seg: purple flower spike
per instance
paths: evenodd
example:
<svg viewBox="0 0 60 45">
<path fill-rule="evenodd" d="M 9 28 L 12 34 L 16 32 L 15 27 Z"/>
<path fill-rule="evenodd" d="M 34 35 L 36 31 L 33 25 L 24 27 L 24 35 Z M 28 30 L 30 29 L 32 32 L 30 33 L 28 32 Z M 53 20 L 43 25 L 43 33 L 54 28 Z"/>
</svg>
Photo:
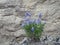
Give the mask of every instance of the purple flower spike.
<svg viewBox="0 0 60 45">
<path fill-rule="evenodd" d="M 41 23 L 41 20 L 40 19 L 36 19 L 35 22 L 37 24 Z"/>
<path fill-rule="evenodd" d="M 42 16 L 41 12 L 38 16 L 39 16 L 40 19 Z"/>
<path fill-rule="evenodd" d="M 34 27 L 33 28 L 32 26 L 31 31 L 34 32 Z"/>
<path fill-rule="evenodd" d="M 26 12 L 25 15 L 25 17 L 30 16 L 32 15 L 28 12 Z"/>
<path fill-rule="evenodd" d="M 33 19 L 29 21 L 32 23 L 34 23 L 36 21 Z"/>
<path fill-rule="evenodd" d="M 26 24 L 29 25 L 30 23 L 30 21 L 26 21 Z"/>
<path fill-rule="evenodd" d="M 25 18 L 24 21 L 29 21 L 30 19 L 29 18 Z"/>
</svg>

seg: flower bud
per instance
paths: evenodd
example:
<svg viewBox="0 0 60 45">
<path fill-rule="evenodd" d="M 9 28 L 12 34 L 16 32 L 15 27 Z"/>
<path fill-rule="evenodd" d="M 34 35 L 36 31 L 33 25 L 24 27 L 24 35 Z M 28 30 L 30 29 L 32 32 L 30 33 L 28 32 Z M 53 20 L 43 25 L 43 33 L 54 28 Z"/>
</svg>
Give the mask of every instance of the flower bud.
<svg viewBox="0 0 60 45">
<path fill-rule="evenodd" d="M 34 32 L 34 27 L 33 28 L 32 26 L 31 31 Z"/>
<path fill-rule="evenodd" d="M 30 16 L 32 15 L 28 12 L 26 12 L 25 15 L 25 17 Z"/>
</svg>

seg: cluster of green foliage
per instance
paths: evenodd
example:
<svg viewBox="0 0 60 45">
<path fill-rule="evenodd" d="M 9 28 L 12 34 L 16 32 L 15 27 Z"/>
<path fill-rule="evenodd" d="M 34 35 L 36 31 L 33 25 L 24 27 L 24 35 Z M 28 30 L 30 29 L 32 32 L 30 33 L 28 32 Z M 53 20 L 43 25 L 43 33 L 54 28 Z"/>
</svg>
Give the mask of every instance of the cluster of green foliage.
<svg viewBox="0 0 60 45">
<path fill-rule="evenodd" d="M 37 25 L 38 24 L 32 23 L 28 25 L 25 25 L 24 28 L 25 32 L 26 31 L 27 36 L 32 38 L 33 37 L 37 38 L 41 36 L 43 31 L 44 26 L 45 25 L 41 23 Z M 34 30 L 32 32 L 31 28 L 34 27 Z"/>
</svg>

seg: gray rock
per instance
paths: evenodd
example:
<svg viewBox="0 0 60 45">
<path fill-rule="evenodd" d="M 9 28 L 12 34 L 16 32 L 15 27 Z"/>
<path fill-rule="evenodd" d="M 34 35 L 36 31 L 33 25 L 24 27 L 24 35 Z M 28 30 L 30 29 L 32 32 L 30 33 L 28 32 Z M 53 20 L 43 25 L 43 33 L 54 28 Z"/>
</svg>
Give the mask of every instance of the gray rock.
<svg viewBox="0 0 60 45">
<path fill-rule="evenodd" d="M 1 44 L 0 45 L 9 45 L 9 41 L 5 42 Z"/>
<path fill-rule="evenodd" d="M 58 36 L 60 36 L 60 0 L 29 0 L 28 2 L 27 0 L 0 0 L 0 43 L 2 45 L 6 44 L 6 45 L 9 45 L 7 44 L 8 43 L 7 41 L 10 41 L 10 40 L 14 36 L 17 37 L 21 35 L 21 32 L 22 34 L 25 34 L 24 31 L 20 31 L 21 30 L 21 26 L 20 25 L 22 18 L 24 18 L 24 15 L 26 11 L 28 11 L 32 13 L 32 18 L 37 18 L 37 14 L 40 12 L 41 12 L 43 16 L 42 16 L 42 20 L 44 20 L 45 19 L 47 23 L 46 24 L 44 28 L 44 35 L 43 36 L 45 36 L 45 35 L 50 35 L 51 37 L 47 37 L 47 39 L 45 38 L 42 39 L 42 40 L 45 40 L 46 42 L 49 42 L 53 40 L 55 41 L 57 41 L 58 39 L 56 39 Z M 53 43 L 51 44 L 49 43 L 48 45 L 50 44 L 50 45 L 54 45 Z M 8 38 L 7 40 L 6 38 Z M 60 42 L 59 40 L 58 42 Z M 17 43 L 16 45 L 18 45 Z M 4 37 L 2 38 L 2 37 Z M 54 37 L 56 37 L 54 38 Z M 5 43 L 3 44 L 3 43 Z M 23 33 L 22 32 L 23 32 Z M 9 37 L 9 38 L 8 37 Z M 7 42 L 7 43 L 6 43 Z"/>
<path fill-rule="evenodd" d="M 28 45 L 28 41 L 26 37 L 20 42 L 19 43 L 19 44 L 24 45 Z"/>
<path fill-rule="evenodd" d="M 29 45 L 46 45 L 48 44 L 37 42 L 28 44 Z"/>
<path fill-rule="evenodd" d="M 3 16 L 9 16 L 14 14 L 14 9 L 12 8 L 8 8 L 6 9 L 2 9 L 0 10 L 0 14 Z"/>
<path fill-rule="evenodd" d="M 56 45 L 60 45 L 60 43 L 56 42 L 57 43 L 53 43 Z"/>
<path fill-rule="evenodd" d="M 22 36 L 26 34 L 24 30 L 19 30 L 17 31 L 12 34 L 16 37 Z M 23 32 L 23 33 L 22 34 L 22 32 Z"/>
<path fill-rule="evenodd" d="M 49 36 L 51 37 L 48 37 L 48 41 L 53 41 L 53 37 Z"/>
<path fill-rule="evenodd" d="M 52 42 L 48 42 L 48 45 L 56 45 Z"/>
</svg>

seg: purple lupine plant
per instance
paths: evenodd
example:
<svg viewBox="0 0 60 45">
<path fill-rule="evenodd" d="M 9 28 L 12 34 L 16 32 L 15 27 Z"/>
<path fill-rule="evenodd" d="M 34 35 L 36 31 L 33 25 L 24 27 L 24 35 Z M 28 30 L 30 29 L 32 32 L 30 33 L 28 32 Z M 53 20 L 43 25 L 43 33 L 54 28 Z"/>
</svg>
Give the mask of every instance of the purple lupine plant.
<svg viewBox="0 0 60 45">
<path fill-rule="evenodd" d="M 24 22 L 23 20 L 22 26 L 23 28 L 26 32 L 27 36 L 32 38 L 36 38 L 36 39 L 40 37 L 43 31 L 43 30 L 45 23 L 40 22 L 42 21 L 41 18 L 42 17 L 41 12 L 38 16 L 38 19 L 33 19 L 29 18 L 32 16 L 28 11 L 25 15 Z M 27 19 L 27 17 L 28 17 L 28 18 Z"/>
</svg>

